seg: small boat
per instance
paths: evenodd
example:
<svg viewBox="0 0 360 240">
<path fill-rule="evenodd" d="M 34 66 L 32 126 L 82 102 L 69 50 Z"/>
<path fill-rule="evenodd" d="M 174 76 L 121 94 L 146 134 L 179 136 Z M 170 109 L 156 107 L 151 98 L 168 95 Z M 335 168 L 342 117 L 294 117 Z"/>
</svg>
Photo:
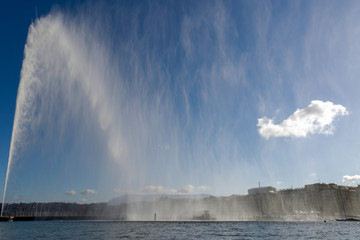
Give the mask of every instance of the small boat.
<svg viewBox="0 0 360 240">
<path fill-rule="evenodd" d="M 341 219 L 334 219 L 337 221 L 360 221 L 360 218 L 356 218 L 350 217 L 349 218 Z"/>
</svg>

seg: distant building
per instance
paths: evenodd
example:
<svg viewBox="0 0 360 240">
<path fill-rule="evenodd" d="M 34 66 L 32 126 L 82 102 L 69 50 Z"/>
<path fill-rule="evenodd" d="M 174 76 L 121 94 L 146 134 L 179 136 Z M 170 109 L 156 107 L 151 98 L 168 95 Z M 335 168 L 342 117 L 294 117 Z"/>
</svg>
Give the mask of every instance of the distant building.
<svg viewBox="0 0 360 240">
<path fill-rule="evenodd" d="M 333 183 L 328 184 L 322 183 L 317 183 L 313 184 L 305 185 L 305 190 L 318 191 L 329 189 L 339 189 L 339 186 Z"/>
<path fill-rule="evenodd" d="M 272 193 L 276 192 L 276 188 L 269 186 L 265 187 L 261 187 L 248 189 L 248 194 L 251 195 L 259 193 Z"/>
</svg>

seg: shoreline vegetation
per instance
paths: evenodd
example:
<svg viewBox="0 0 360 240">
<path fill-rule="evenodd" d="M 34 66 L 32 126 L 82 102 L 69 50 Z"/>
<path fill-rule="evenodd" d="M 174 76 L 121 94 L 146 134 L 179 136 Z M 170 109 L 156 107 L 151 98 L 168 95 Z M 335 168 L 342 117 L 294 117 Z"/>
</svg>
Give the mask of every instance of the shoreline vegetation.
<svg viewBox="0 0 360 240">
<path fill-rule="evenodd" d="M 4 216 L 12 216 L 14 221 L 35 221 L 58 220 L 103 220 L 126 221 L 239 221 L 323 221 L 360 219 L 360 186 L 355 187 L 343 186 L 332 184 L 318 183 L 307 185 L 303 188 L 278 190 L 272 187 L 266 187 L 249 189 L 249 195 L 233 195 L 225 197 L 205 196 L 190 198 L 172 198 L 168 195 L 161 195 L 156 199 L 149 201 L 141 200 L 137 202 L 124 202 L 116 204 L 104 203 L 96 203 L 86 204 L 57 202 L 41 203 L 37 202 L 29 203 L 11 203 L 4 206 Z M 7 217 L 1 217 L 5 221 Z"/>
</svg>

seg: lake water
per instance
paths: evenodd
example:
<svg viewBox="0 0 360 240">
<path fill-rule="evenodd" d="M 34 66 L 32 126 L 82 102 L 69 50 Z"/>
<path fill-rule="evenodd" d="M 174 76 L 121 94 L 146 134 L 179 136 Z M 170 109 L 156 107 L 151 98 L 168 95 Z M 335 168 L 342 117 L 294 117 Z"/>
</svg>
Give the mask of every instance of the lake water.
<svg viewBox="0 0 360 240">
<path fill-rule="evenodd" d="M 0 239 L 77 239 L 81 240 L 98 239 L 360 239 L 360 222 L 255 222 L 127 222 L 105 221 L 36 221 L 34 222 L 0 222 Z"/>
</svg>

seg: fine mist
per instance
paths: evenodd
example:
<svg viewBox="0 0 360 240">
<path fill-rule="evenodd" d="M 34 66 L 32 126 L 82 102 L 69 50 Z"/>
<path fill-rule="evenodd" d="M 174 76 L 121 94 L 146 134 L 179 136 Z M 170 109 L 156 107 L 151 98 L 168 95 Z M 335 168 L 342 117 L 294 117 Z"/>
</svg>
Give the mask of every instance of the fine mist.
<svg viewBox="0 0 360 240">
<path fill-rule="evenodd" d="M 144 10 L 115 3 L 108 5 L 87 3 L 72 11 L 57 9 L 33 22 L 29 29 L 24 55 L 15 113 L 4 195 L 4 202 L 57 201 L 106 201 L 120 193 L 142 192 L 156 186 L 153 190 L 166 193 L 205 192 L 211 190 L 211 194 L 236 193 L 238 189 L 231 189 L 231 182 L 237 182 L 251 174 L 254 167 L 246 167 L 248 163 L 243 160 L 242 151 L 247 145 L 241 145 L 237 135 L 241 132 L 238 116 L 248 105 L 238 106 L 242 100 L 241 87 L 245 82 L 244 72 L 240 66 L 241 58 L 233 55 L 232 50 L 223 44 L 226 37 L 233 37 L 226 21 L 226 14 L 221 4 L 209 4 L 204 11 L 193 12 L 185 7 L 179 13 L 173 10 L 180 6 L 167 7 L 149 2 Z"/>
</svg>

